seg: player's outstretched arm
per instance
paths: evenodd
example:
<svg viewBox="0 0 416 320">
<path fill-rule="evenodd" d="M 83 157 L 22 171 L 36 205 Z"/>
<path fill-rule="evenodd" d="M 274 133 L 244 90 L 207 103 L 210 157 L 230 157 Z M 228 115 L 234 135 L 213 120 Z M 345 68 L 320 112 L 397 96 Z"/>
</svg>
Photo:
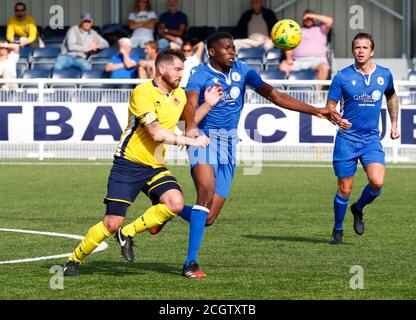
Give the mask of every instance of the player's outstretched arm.
<svg viewBox="0 0 416 320">
<path fill-rule="evenodd" d="M 147 132 L 155 142 L 161 142 L 173 145 L 188 146 L 205 147 L 210 143 L 209 138 L 205 136 L 199 136 L 195 138 L 188 137 L 175 134 L 161 127 L 160 126 L 158 121 L 155 121 L 150 124 L 145 126 L 145 129 Z"/>
<path fill-rule="evenodd" d="M 199 92 L 195 91 L 188 91 L 190 92 L 186 92 L 187 101 L 182 114 L 182 118 L 185 122 L 185 135 L 191 137 L 197 137 L 199 134 L 197 128 L 197 124 L 195 121 L 195 117 L 196 107 L 198 103 L 199 96 Z"/>
<path fill-rule="evenodd" d="M 399 107 L 398 98 L 396 94 L 394 94 L 387 98 L 387 106 L 389 114 L 391 121 L 391 129 L 390 138 L 394 140 L 399 138 L 400 134 L 398 128 L 398 119 Z"/>
<path fill-rule="evenodd" d="M 257 89 L 257 93 L 258 93 L 270 101 L 278 106 L 286 109 L 300 112 L 304 113 L 311 114 L 320 118 L 326 119 L 330 121 L 331 123 L 340 124 L 342 120 L 341 116 L 335 108 L 334 109 L 326 107 L 324 108 L 317 108 L 305 103 L 295 99 L 287 94 L 277 91 L 273 87 L 266 83 Z"/>
</svg>

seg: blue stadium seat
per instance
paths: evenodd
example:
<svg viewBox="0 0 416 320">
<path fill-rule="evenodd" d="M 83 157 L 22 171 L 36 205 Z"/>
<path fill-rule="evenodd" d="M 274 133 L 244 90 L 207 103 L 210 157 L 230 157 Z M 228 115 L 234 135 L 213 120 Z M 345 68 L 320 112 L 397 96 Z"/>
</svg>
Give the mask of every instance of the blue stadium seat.
<svg viewBox="0 0 416 320">
<path fill-rule="evenodd" d="M 101 34 L 104 36 L 110 34 L 117 34 L 121 37 L 129 37 L 131 32 L 128 26 L 127 25 L 112 23 L 110 24 L 106 24 L 102 26 Z"/>
<path fill-rule="evenodd" d="M 316 72 L 313 70 L 303 70 L 299 71 L 294 71 L 289 74 L 289 80 L 314 80 L 316 75 Z"/>
<path fill-rule="evenodd" d="M 140 48 L 141 47 L 137 48 L 132 48 L 132 54 L 138 54 L 141 59 L 145 58 L 146 56 L 146 54 L 144 48 Z"/>
<path fill-rule="evenodd" d="M 282 51 L 281 50 L 277 48 L 274 48 L 267 52 L 266 57 L 266 70 L 278 70 L 278 67 L 283 57 Z"/>
<path fill-rule="evenodd" d="M 25 62 L 29 63 L 30 58 L 32 54 L 32 48 L 28 47 L 22 47 L 21 49 L 20 47 L 19 58 L 19 62 Z"/>
<path fill-rule="evenodd" d="M 263 49 L 257 48 L 251 48 L 247 49 L 241 49 L 238 53 L 238 59 L 250 65 L 258 71 L 264 70 L 263 69 L 263 67 L 265 52 Z"/>
<path fill-rule="evenodd" d="M 107 64 L 107 62 L 103 61 L 92 61 L 91 66 L 92 64 L 92 70 L 104 70 Z"/>
<path fill-rule="evenodd" d="M 17 78 L 22 78 L 25 71 L 29 69 L 29 67 L 28 63 L 24 62 L 18 62 L 16 66 L 16 74 Z"/>
<path fill-rule="evenodd" d="M 217 31 L 220 32 L 230 33 L 231 34 L 233 32 L 234 26 L 222 26 L 218 27 Z"/>
<path fill-rule="evenodd" d="M 216 29 L 215 27 L 209 26 L 194 26 L 189 28 L 187 34 L 187 38 L 194 43 L 200 42 L 201 41 L 205 41 L 211 34 L 215 33 Z"/>
<path fill-rule="evenodd" d="M 263 80 L 285 80 L 286 78 L 286 73 L 282 71 L 278 70 L 264 70 L 259 73 Z"/>
<path fill-rule="evenodd" d="M 33 79 L 46 78 L 50 78 L 51 73 L 50 70 L 26 70 L 23 74 L 23 79 Z M 36 84 L 22 84 L 21 88 L 36 88 L 39 86 Z"/>
<path fill-rule="evenodd" d="M 79 69 L 71 68 L 67 69 L 59 70 L 53 72 L 52 78 L 55 79 L 78 79 L 81 77 L 81 73 L 82 73 Z"/>
<path fill-rule="evenodd" d="M 103 70 L 92 70 L 88 71 L 84 71 L 82 74 L 82 79 L 103 79 L 108 78 L 108 74 Z"/>
<path fill-rule="evenodd" d="M 55 62 L 51 60 L 47 61 L 36 61 L 31 64 L 31 69 L 34 70 L 48 70 L 52 71 L 53 67 L 54 69 Z"/>
<path fill-rule="evenodd" d="M 58 57 L 60 53 L 60 49 L 55 47 L 47 47 L 43 48 L 35 48 L 32 54 L 32 61 L 49 61 L 54 60 Z"/>
<path fill-rule="evenodd" d="M 63 40 L 64 39 L 67 32 L 70 27 L 68 26 L 64 26 L 63 29 L 53 29 L 49 26 L 46 26 L 43 31 L 42 38 L 45 41 L 52 39 L 58 39 L 58 38 Z"/>
<path fill-rule="evenodd" d="M 248 65 L 254 69 L 257 73 L 261 73 L 259 72 L 263 71 L 263 65 L 259 63 L 254 62 L 252 63 L 247 63 L 247 65 Z"/>
<path fill-rule="evenodd" d="M 117 47 L 111 47 L 102 50 L 95 54 L 91 57 L 92 60 L 90 61 L 102 61 L 109 62 L 110 58 L 114 55 L 118 54 L 119 50 Z"/>
</svg>

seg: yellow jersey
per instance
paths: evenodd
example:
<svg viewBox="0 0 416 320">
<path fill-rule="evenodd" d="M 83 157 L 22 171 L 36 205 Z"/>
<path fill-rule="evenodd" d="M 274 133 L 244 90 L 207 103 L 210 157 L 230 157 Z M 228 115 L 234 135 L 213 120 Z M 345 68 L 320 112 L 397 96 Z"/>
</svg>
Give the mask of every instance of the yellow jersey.
<svg viewBox="0 0 416 320">
<path fill-rule="evenodd" d="M 38 33 L 36 21 L 29 15 L 22 21 L 20 21 L 14 16 L 11 17 L 7 25 L 6 39 L 10 42 L 14 41 L 16 37 L 26 37 L 31 42 L 36 41 Z"/>
<path fill-rule="evenodd" d="M 122 135 L 119 143 L 117 147 L 115 155 L 129 160 L 138 163 L 155 168 L 165 167 L 164 160 L 166 152 L 166 147 L 164 143 L 154 141 L 145 129 L 146 125 L 158 120 L 160 127 L 173 132 L 182 114 L 186 101 L 186 96 L 183 88 L 177 88 L 167 95 L 160 90 L 154 81 L 148 81 L 136 87 L 133 92 L 130 98 L 128 117 L 128 124 Z"/>
</svg>

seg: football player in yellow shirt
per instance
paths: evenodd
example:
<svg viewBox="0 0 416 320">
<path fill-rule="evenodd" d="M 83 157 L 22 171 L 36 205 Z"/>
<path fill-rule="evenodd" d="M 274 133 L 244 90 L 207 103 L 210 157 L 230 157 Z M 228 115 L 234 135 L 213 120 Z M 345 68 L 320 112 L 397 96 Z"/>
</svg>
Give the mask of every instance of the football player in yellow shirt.
<svg viewBox="0 0 416 320">
<path fill-rule="evenodd" d="M 109 176 L 107 196 L 103 199 L 107 207 L 104 219 L 89 230 L 84 240 L 80 243 L 64 265 L 64 276 L 78 276 L 81 263 L 96 247 L 108 237 L 115 233 L 124 257 L 129 261 L 133 261 L 132 238 L 135 234 L 140 233 L 162 224 L 175 216 L 182 211 L 184 204 L 184 196 L 177 181 L 164 165 L 165 144 L 205 147 L 209 144 L 209 139 L 204 136 L 192 138 L 174 134 L 173 131 L 183 112 L 186 101 L 186 96 L 183 89 L 179 87 L 183 73 L 185 57 L 180 51 L 172 50 L 166 50 L 158 54 L 155 62 L 156 70 L 155 78 L 136 87 L 130 99 L 128 118 L 128 124 L 120 140 L 115 153 L 115 159 Z M 153 205 L 140 217 L 132 223 L 121 229 L 128 208 L 140 192 L 145 193 L 152 201 Z M 212 88 L 208 93 L 215 104 L 221 98 L 222 92 L 216 88 Z M 187 114 L 183 114 L 184 121 L 194 121 Z"/>
<path fill-rule="evenodd" d="M 22 47 L 30 45 L 35 44 L 38 37 L 38 33 L 37 26 L 36 22 L 33 17 L 27 14 L 26 10 L 26 6 L 23 2 L 19 2 L 15 4 L 15 16 L 11 17 L 7 25 L 6 38 L 9 42 L 13 42 L 18 41 L 20 46 Z"/>
</svg>

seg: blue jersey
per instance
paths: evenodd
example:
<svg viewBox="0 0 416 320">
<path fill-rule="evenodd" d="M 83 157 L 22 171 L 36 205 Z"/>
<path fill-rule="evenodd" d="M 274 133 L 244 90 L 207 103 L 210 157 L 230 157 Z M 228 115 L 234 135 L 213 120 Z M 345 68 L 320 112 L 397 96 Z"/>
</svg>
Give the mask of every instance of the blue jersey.
<svg viewBox="0 0 416 320">
<path fill-rule="evenodd" d="M 337 102 L 341 100 L 341 111 L 343 118 L 347 119 L 352 123 L 352 127 L 347 130 L 339 130 L 338 135 L 350 140 L 360 142 L 380 139 L 379 122 L 383 96 L 389 97 L 394 94 L 394 87 L 392 75 L 389 69 L 377 65 L 372 73 L 368 75 L 364 75 L 356 70 L 355 66 L 352 65 L 340 71 L 339 71 L 333 80 L 328 93 L 328 99 Z"/>
<path fill-rule="evenodd" d="M 186 88 L 186 92 L 195 91 L 199 92 L 199 101 L 198 105 L 204 104 L 204 94 L 207 87 L 212 87 L 216 84 L 220 84 L 223 92 L 223 96 L 219 102 L 215 105 L 203 120 L 199 124 L 199 129 L 203 130 L 205 134 L 209 135 L 209 131 L 222 129 L 236 132 L 244 102 L 246 85 L 250 85 L 255 90 L 261 87 L 264 83 L 261 78 L 255 70 L 246 64 L 240 61 L 236 61 L 232 67 L 228 74 L 224 74 L 213 68 L 210 64 L 198 66 L 193 69 Z"/>
</svg>

